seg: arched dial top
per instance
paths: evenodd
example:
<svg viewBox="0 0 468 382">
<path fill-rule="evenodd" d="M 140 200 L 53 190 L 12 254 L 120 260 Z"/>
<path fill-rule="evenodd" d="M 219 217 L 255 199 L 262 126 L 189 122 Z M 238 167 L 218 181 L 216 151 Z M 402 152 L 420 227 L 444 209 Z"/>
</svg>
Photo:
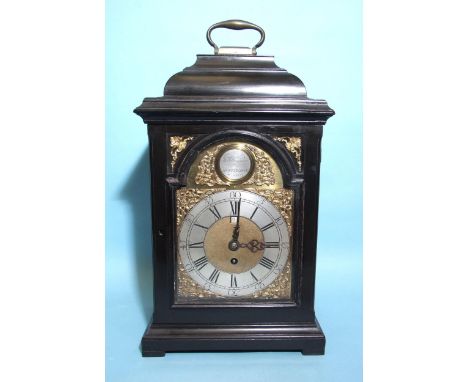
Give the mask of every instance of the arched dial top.
<svg viewBox="0 0 468 382">
<path fill-rule="evenodd" d="M 189 168 L 187 180 L 187 188 L 217 188 L 227 186 L 235 186 L 235 188 L 257 188 L 279 189 L 283 187 L 283 180 L 281 172 L 278 165 L 275 161 L 265 150 L 254 144 L 241 141 L 229 141 L 212 145 L 201 151 Z"/>
<path fill-rule="evenodd" d="M 254 192 L 243 190 L 228 190 L 214 193 L 205 197 L 192 208 L 181 223 L 178 239 L 178 250 L 183 269 L 199 286 L 219 296 L 230 297 L 239 297 L 252 295 L 270 285 L 282 271 L 289 257 L 290 245 L 288 227 L 280 212 L 269 200 Z"/>
</svg>

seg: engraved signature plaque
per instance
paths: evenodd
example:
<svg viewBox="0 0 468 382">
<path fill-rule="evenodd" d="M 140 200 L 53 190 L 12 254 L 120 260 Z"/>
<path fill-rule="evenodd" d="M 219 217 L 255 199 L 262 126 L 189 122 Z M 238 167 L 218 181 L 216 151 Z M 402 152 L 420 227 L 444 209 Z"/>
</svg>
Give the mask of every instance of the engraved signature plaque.
<svg viewBox="0 0 468 382">
<path fill-rule="evenodd" d="M 253 155 L 248 148 L 241 144 L 237 144 L 235 145 L 228 145 L 218 153 L 215 166 L 219 177 L 225 181 L 233 184 L 242 182 L 248 179 L 252 174 L 254 170 L 255 162 Z"/>
</svg>

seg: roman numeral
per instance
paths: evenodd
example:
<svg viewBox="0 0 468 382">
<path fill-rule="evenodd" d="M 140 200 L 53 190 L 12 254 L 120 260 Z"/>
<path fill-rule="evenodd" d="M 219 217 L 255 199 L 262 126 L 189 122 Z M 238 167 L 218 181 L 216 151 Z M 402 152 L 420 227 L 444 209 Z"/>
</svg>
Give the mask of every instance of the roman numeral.
<svg viewBox="0 0 468 382">
<path fill-rule="evenodd" d="M 236 201 L 230 201 L 232 215 L 237 216 L 240 208 L 240 199 Z"/>
<path fill-rule="evenodd" d="M 208 262 L 208 260 L 206 256 L 204 256 L 194 261 L 194 263 L 195 267 L 199 270 L 201 270 Z"/>
<path fill-rule="evenodd" d="M 214 283 L 217 283 L 218 278 L 220 273 L 220 271 L 216 269 L 214 269 L 214 270 L 209 277 L 209 280 Z"/>
<path fill-rule="evenodd" d="M 265 248 L 279 248 L 279 242 L 265 242 Z"/>
<path fill-rule="evenodd" d="M 196 243 L 191 243 L 189 244 L 189 248 L 203 248 L 204 244 L 204 242 L 198 242 Z"/>
<path fill-rule="evenodd" d="M 250 220 L 252 220 L 253 216 L 254 216 L 258 209 L 258 207 L 256 207 L 252 214 L 251 213 Z"/>
<path fill-rule="evenodd" d="M 274 262 L 271 260 L 265 257 L 262 257 L 258 264 L 260 264 L 265 267 L 269 269 L 272 269 Z"/>
<path fill-rule="evenodd" d="M 272 222 L 268 224 L 261 228 L 262 231 L 265 231 L 273 227 L 274 225 L 274 223 Z"/>
<path fill-rule="evenodd" d="M 250 273 L 253 279 L 257 282 L 258 282 L 258 278 L 250 271 Z"/>
<path fill-rule="evenodd" d="M 231 288 L 236 287 L 237 287 L 237 283 L 236 276 L 232 274 L 231 275 Z"/>
<path fill-rule="evenodd" d="M 201 225 L 197 223 L 194 224 L 194 225 L 204 229 L 207 230 L 208 230 L 208 227 Z"/>
<path fill-rule="evenodd" d="M 216 207 L 216 206 L 211 207 L 213 208 L 209 208 L 209 209 L 215 217 L 216 220 L 218 220 L 222 217 L 221 216 L 219 212 Z"/>
</svg>

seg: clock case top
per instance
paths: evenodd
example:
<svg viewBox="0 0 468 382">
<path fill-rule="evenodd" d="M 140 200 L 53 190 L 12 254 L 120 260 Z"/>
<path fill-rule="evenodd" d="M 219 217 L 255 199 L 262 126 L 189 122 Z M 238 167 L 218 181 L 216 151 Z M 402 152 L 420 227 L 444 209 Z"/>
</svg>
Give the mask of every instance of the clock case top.
<svg viewBox="0 0 468 382">
<path fill-rule="evenodd" d="M 301 121 L 323 125 L 334 113 L 325 100 L 308 99 L 304 84 L 295 76 L 275 64 L 273 56 L 238 55 L 198 55 L 195 64 L 172 76 L 166 84 L 163 97 L 145 98 L 143 102 L 135 111 L 147 124 L 169 120 L 175 121 L 190 117 L 199 117 L 204 119 L 219 118 L 244 118 Z"/>
</svg>

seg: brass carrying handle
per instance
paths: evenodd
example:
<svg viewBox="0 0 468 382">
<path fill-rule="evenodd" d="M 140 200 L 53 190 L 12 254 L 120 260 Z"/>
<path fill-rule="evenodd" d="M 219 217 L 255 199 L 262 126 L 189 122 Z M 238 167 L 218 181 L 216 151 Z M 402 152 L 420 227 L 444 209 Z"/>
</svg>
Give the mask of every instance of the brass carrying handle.
<svg viewBox="0 0 468 382">
<path fill-rule="evenodd" d="M 219 51 L 219 47 L 215 44 L 211 38 L 211 33 L 214 29 L 221 28 L 225 28 L 235 30 L 253 29 L 259 32 L 261 36 L 259 41 L 251 49 L 252 53 L 250 54 L 256 55 L 256 49 L 260 47 L 263 43 L 265 39 L 265 33 L 263 29 L 257 25 L 243 20 L 231 19 L 233 20 L 228 20 L 216 23 L 209 27 L 206 35 L 208 43 L 214 48 L 216 55 Z"/>
</svg>

